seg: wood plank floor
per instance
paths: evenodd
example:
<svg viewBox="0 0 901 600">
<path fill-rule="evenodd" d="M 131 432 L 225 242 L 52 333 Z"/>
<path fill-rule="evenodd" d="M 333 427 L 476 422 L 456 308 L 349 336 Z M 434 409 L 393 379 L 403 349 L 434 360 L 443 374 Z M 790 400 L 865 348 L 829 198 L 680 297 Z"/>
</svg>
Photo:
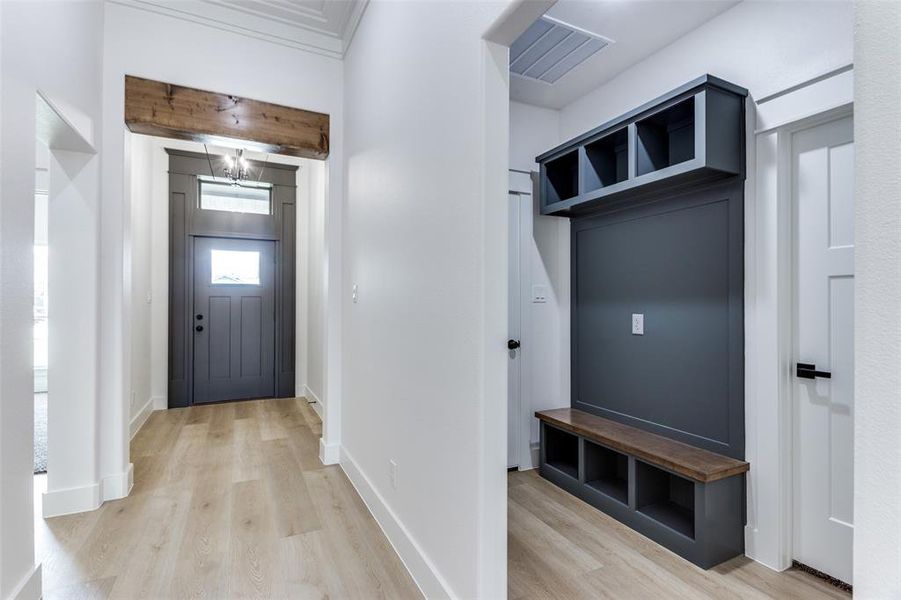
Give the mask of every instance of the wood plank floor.
<svg viewBox="0 0 901 600">
<path fill-rule="evenodd" d="M 416 586 L 339 466 L 323 467 L 318 459 L 319 419 L 302 398 L 231 403 L 155 412 L 132 442 L 131 455 L 135 468 L 135 486 L 129 498 L 105 503 L 98 511 L 44 520 L 36 518 L 37 557 L 43 564 L 45 599 L 306 598 L 421 598 Z M 737 559 L 709 571 L 701 570 L 528 471 L 508 475 L 509 599 L 598 598 L 636 599 L 687 598 L 833 598 L 846 600 L 848 595 L 798 570 L 778 574 L 746 559 Z"/>
<path fill-rule="evenodd" d="M 847 600 L 849 595 L 812 576 L 794 569 L 779 574 L 746 558 L 737 558 L 708 571 L 698 568 L 571 495 L 544 480 L 534 470 L 508 474 L 508 596 L 511 600 L 603 598 L 639 600 L 644 599 L 698 598 L 723 599 L 761 599 L 772 598 L 801 600 L 828 598 Z"/>
<path fill-rule="evenodd" d="M 277 399 L 214 405 L 154 412 L 131 444 L 131 458 L 135 468 L 135 487 L 128 498 L 105 503 L 98 511 L 37 521 L 37 559 L 43 563 L 44 599 L 143 598 L 159 599 L 180 598 L 421 598 L 419 590 L 339 466 L 323 467 L 318 459 L 319 419 L 303 399 Z"/>
</svg>

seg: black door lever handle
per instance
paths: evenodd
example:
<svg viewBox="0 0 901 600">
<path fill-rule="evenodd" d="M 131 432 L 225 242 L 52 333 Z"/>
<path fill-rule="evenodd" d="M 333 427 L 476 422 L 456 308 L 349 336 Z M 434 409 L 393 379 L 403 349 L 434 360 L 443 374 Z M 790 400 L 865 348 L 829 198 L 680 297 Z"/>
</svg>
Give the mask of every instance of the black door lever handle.
<svg viewBox="0 0 901 600">
<path fill-rule="evenodd" d="M 507 341 L 507 348 L 510 350 L 514 350 L 518 349 L 521 345 L 519 340 L 515 340 L 511 339 Z"/>
<path fill-rule="evenodd" d="M 798 378 L 813 379 L 818 377 L 827 379 L 831 378 L 831 372 L 823 371 L 816 371 L 816 364 L 797 363 L 796 368 L 796 374 Z"/>
</svg>

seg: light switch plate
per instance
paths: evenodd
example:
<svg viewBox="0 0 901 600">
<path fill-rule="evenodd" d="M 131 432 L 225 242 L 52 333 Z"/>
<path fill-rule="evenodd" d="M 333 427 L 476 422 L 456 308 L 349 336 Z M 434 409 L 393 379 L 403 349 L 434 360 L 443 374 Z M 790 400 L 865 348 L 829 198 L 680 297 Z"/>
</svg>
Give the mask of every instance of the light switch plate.
<svg viewBox="0 0 901 600">
<path fill-rule="evenodd" d="M 644 335 L 644 314 L 638 313 L 633 313 L 631 321 L 632 323 L 632 335 Z"/>
<path fill-rule="evenodd" d="M 532 285 L 532 303 L 546 303 L 548 296 L 548 287 L 544 285 Z"/>
</svg>

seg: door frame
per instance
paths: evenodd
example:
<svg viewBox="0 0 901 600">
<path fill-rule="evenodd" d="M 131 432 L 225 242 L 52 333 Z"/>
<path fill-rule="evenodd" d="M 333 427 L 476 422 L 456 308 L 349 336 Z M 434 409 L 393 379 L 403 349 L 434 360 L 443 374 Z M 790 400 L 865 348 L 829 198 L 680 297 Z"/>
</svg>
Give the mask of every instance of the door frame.
<svg viewBox="0 0 901 600">
<path fill-rule="evenodd" d="M 296 204 L 297 200 L 296 165 L 248 160 L 252 170 L 264 168 L 260 180 L 272 185 L 273 212 L 268 218 L 252 215 L 242 222 L 223 225 L 223 219 L 204 219 L 204 212 L 199 207 L 199 175 L 209 175 L 210 162 L 206 154 L 166 148 L 169 159 L 168 197 L 169 207 L 168 389 L 167 399 L 169 408 L 193 406 L 194 337 L 192 331 L 194 304 L 194 242 L 197 237 L 208 237 L 272 241 L 275 245 L 275 314 L 276 318 L 274 366 L 275 397 L 291 397 L 295 396 L 296 280 Z M 222 169 L 221 161 L 215 161 L 213 168 Z M 286 285 L 289 279 L 294 279 L 294 285 Z M 174 199 L 182 195 L 181 205 Z M 216 176 L 224 176 L 218 170 Z"/>
<path fill-rule="evenodd" d="M 745 333 L 746 457 L 753 466 L 748 476 L 748 512 L 745 533 L 745 555 L 775 570 L 784 570 L 792 566 L 794 519 L 793 368 L 796 353 L 794 348 L 795 250 L 792 189 L 792 137 L 799 131 L 831 121 L 853 115 L 853 70 L 848 66 L 762 100 L 747 114 L 755 136 L 749 136 L 748 156 L 753 163 L 746 185 L 745 229 Z"/>
</svg>

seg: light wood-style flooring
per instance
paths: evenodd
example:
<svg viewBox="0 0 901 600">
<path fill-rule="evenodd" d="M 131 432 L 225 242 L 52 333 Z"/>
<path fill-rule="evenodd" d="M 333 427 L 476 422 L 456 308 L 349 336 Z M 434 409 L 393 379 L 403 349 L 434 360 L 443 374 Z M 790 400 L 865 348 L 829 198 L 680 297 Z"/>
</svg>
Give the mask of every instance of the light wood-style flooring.
<svg viewBox="0 0 901 600">
<path fill-rule="evenodd" d="M 339 466 L 323 467 L 318 459 L 319 419 L 302 398 L 231 403 L 155 412 L 132 442 L 131 455 L 135 468 L 135 486 L 129 498 L 105 503 L 98 511 L 36 521 L 38 560 L 43 563 L 45 599 L 296 598 L 420 598 L 420 592 Z M 737 559 L 709 571 L 701 570 L 528 471 L 508 475 L 509 599 L 598 598 L 634 599 L 707 598 L 833 598 L 846 600 L 848 595 L 800 571 L 776 573 L 747 559 Z"/>
<path fill-rule="evenodd" d="M 231 403 L 154 412 L 130 445 L 135 484 L 130 497 L 106 503 L 97 511 L 45 520 L 37 517 L 37 559 L 43 563 L 44 599 L 107 598 L 203 598 L 214 599 L 237 598 L 422 598 L 417 587 L 340 467 L 323 467 L 318 459 L 319 419 L 302 398 Z"/>
<path fill-rule="evenodd" d="M 830 598 L 848 600 L 849 595 L 810 575 L 795 569 L 777 573 L 744 557 L 734 559 L 708 571 L 700 569 L 571 495 L 544 480 L 534 470 L 508 474 L 508 596 L 511 600 L 605 598 L 624 600 L 689 598 L 708 599 L 763 599 L 772 598 L 800 600 Z"/>
</svg>

